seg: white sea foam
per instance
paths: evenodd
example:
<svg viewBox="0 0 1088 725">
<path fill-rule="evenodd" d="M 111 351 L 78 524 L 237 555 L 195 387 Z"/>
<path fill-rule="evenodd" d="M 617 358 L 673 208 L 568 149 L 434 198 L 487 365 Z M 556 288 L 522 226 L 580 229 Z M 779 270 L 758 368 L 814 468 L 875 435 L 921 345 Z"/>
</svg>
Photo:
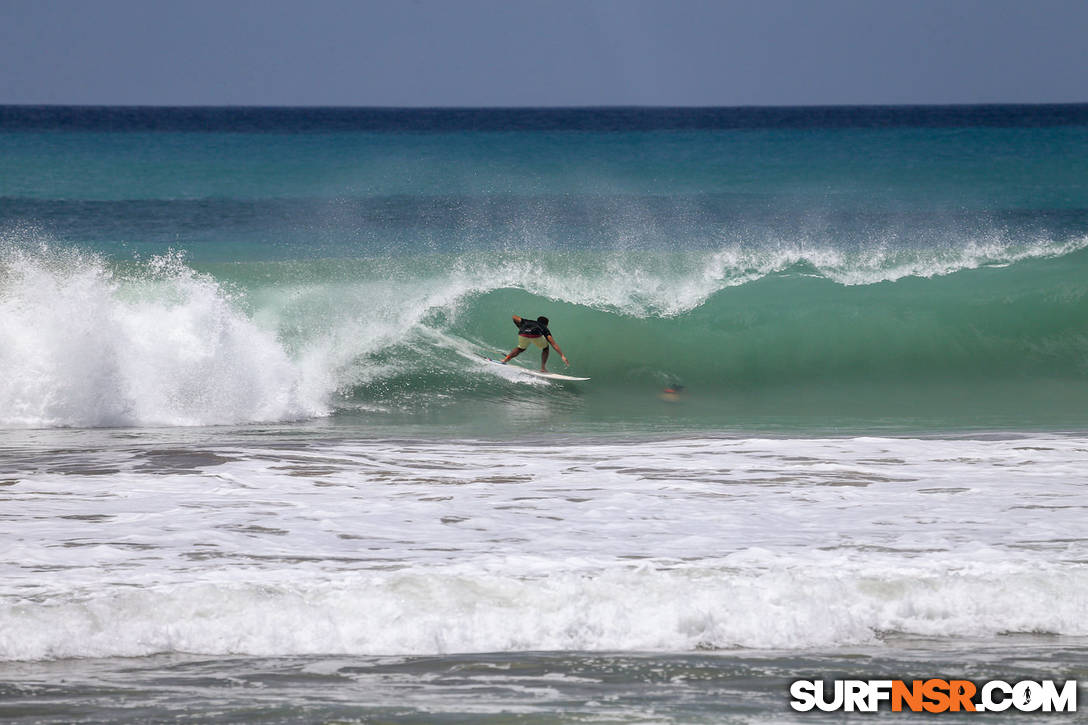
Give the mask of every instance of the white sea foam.
<svg viewBox="0 0 1088 725">
<path fill-rule="evenodd" d="M 435 268 L 418 269 L 417 260 L 386 260 L 378 267 L 341 280 L 286 281 L 239 290 L 190 269 L 176 253 L 121 267 L 77 250 L 41 244 L 32 238 L 9 240 L 0 247 L 0 368 L 0 426 L 175 426 L 281 421 L 325 415 L 352 400 L 354 390 L 414 370 L 428 371 L 453 369 L 442 357 L 447 350 L 473 356 L 484 344 L 436 332 L 447 324 L 426 322 L 433 313 L 455 324 L 465 303 L 495 290 L 512 288 L 556 300 L 635 317 L 675 316 L 696 308 L 718 291 L 807 264 L 820 274 L 843 284 L 867 284 L 909 276 L 934 276 L 971 268 L 1070 253 L 1088 245 L 1088 238 L 1060 243 L 1038 240 L 1016 244 L 1000 237 L 921 252 L 883 244 L 850 254 L 830 247 L 766 241 L 748 246 L 726 246 L 703 255 L 605 252 L 588 256 L 469 254 L 446 260 Z M 521 376 L 510 381 L 531 384 Z"/>
<path fill-rule="evenodd" d="M 277 446 L 94 446 L 80 454 L 43 452 L 4 464 L 6 520 L 0 549 L 0 659 L 144 655 L 152 652 L 405 654 L 539 650 L 681 650 L 741 647 L 800 649 L 880 642 L 887 632 L 936 637 L 991 637 L 1006 631 L 1088 636 L 1088 544 L 1081 527 L 1088 444 L 1081 436 L 991 440 L 819 439 L 704 439 L 608 444 L 519 445 L 371 441 Z"/>
<path fill-rule="evenodd" d="M 50 426 L 190 425 L 282 420 L 326 414 L 325 390 L 315 390 L 301 367 L 289 358 L 273 331 L 259 327 L 238 309 L 230 294 L 210 278 L 195 273 L 174 256 L 153 258 L 130 278 L 121 277 L 97 257 L 73 249 L 4 247 L 0 261 L 0 410 L 0 425 Z"/>
<path fill-rule="evenodd" d="M 0 427 L 181 426 L 283 421 L 329 414 L 341 392 L 404 372 L 404 364 L 393 366 L 379 356 L 396 346 L 452 349 L 476 357 L 465 342 L 428 328 L 420 318 L 433 309 L 453 315 L 462 299 L 492 288 L 496 281 L 470 280 L 454 272 L 450 278 L 390 279 L 377 275 L 340 283 L 320 281 L 238 291 L 188 267 L 179 253 L 117 268 L 96 255 L 36 242 L 32 236 L 0 246 L 0 364 L 6 373 L 0 381 Z M 530 380 L 518 375 L 513 381 L 529 384 Z"/>
<path fill-rule="evenodd" d="M 602 569 L 518 576 L 512 569 L 532 562 L 511 562 L 508 572 L 473 571 L 471 566 L 342 574 L 333 579 L 301 575 L 273 577 L 273 581 L 222 581 L 150 586 L 108 586 L 84 596 L 0 604 L 0 659 L 29 660 L 74 657 L 137 656 L 163 652 L 268 655 L 301 654 L 411 654 L 551 650 L 685 650 L 734 647 L 800 649 L 873 643 L 888 632 L 937 637 L 984 637 L 1012 631 L 1088 635 L 1088 574 L 1085 570 L 927 560 L 897 565 L 871 557 L 867 563 L 764 556 L 757 568 L 741 554 L 716 568 L 696 567 L 613 566 Z"/>
</svg>

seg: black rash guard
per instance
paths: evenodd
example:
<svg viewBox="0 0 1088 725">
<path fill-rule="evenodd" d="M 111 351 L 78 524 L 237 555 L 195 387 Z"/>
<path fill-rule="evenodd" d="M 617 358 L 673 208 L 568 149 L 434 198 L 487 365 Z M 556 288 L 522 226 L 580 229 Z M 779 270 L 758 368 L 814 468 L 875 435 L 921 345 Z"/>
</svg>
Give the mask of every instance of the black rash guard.
<svg viewBox="0 0 1088 725">
<path fill-rule="evenodd" d="M 532 319 L 522 318 L 520 323 L 514 323 L 518 328 L 518 335 L 529 338 L 547 337 L 551 334 L 548 328 L 537 321 Z"/>
</svg>

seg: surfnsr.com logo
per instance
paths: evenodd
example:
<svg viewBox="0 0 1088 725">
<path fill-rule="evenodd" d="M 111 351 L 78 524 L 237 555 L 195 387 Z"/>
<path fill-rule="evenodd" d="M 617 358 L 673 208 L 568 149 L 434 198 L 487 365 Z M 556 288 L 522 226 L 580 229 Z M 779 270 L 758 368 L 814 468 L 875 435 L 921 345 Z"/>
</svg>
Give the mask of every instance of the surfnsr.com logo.
<svg viewBox="0 0 1088 725">
<path fill-rule="evenodd" d="M 1069 680 L 1059 685 L 1053 680 L 1008 682 L 993 680 L 979 684 L 966 680 L 927 679 L 923 680 L 834 680 L 830 688 L 821 680 L 796 680 L 790 685 L 790 706 L 797 711 L 806 712 L 815 709 L 827 712 L 837 711 L 876 712 L 886 703 L 893 712 L 903 711 L 939 713 L 948 712 L 999 712 L 1011 709 L 1023 712 L 1075 712 L 1077 708 L 1077 680 Z"/>
</svg>

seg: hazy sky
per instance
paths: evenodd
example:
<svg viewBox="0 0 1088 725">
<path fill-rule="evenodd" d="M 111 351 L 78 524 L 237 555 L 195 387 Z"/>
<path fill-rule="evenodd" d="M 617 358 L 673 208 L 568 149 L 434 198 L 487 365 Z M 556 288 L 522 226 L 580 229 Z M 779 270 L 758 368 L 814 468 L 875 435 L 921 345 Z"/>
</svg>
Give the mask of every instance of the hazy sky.
<svg viewBox="0 0 1088 725">
<path fill-rule="evenodd" d="M 471 106 L 877 104 L 1013 102 L 1088 102 L 1088 1 L 1065 0 L 535 0 L 0 0 L 0 103 L 43 104 Z"/>
</svg>

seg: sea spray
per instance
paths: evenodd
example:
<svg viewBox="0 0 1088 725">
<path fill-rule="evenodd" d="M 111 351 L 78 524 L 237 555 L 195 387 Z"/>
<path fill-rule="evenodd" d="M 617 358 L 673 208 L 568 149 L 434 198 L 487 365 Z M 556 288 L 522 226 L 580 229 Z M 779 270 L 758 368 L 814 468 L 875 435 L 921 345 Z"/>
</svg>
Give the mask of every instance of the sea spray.
<svg viewBox="0 0 1088 725">
<path fill-rule="evenodd" d="M 915 412 L 947 415 L 940 402 L 952 385 L 957 398 L 1004 398 L 1007 411 L 1057 399 L 1072 411 L 1083 397 L 1088 345 L 1081 322 L 1088 315 L 1084 241 L 980 239 L 946 249 L 845 249 L 776 245 L 719 248 L 715 253 L 542 251 L 531 256 L 501 253 L 426 254 L 392 258 L 194 265 L 177 252 L 124 263 L 31 236 L 4 246 L 0 287 L 4 364 L 9 374 L 0 385 L 0 424 L 11 426 L 199 425 L 282 421 L 355 411 L 396 411 L 401 415 L 472 405 L 525 388 L 526 380 L 500 378 L 473 362 L 511 347 L 510 314 L 547 314 L 580 373 L 596 380 L 581 408 L 591 416 L 625 410 L 670 382 L 699 389 L 704 421 L 737 409 L 740 390 L 766 407 L 788 386 L 808 386 L 799 409 L 817 416 L 850 404 L 867 416 L 884 415 L 910 399 Z M 540 400 L 558 402 L 565 389 L 536 386 Z"/>
<path fill-rule="evenodd" d="M 67 248 L 7 244 L 0 253 L 0 365 L 6 371 L 0 386 L 0 423 L 10 426 L 81 426 L 186 425 L 270 421 L 322 415 L 328 411 L 321 394 L 310 390 L 300 368 L 289 359 L 273 332 L 260 328 L 238 309 L 231 295 L 217 282 L 186 267 L 179 256 L 155 257 L 122 273 L 97 255 Z"/>
<path fill-rule="evenodd" d="M 1086 583 L 1083 514 L 1088 422 L 1088 106 L 745 109 L 261 109 L 0 107 L 0 231 L 0 341 L 0 715 L 37 721 L 296 720 L 314 721 L 512 719 L 709 722 L 781 722 L 789 678 L 869 669 L 871 676 L 941 673 L 985 679 L 1079 679 L 1085 670 Z M 510 315 L 545 315 L 583 384 L 551 384 L 480 360 L 515 344 Z M 513 364 L 540 364 L 534 349 Z"/>
</svg>

